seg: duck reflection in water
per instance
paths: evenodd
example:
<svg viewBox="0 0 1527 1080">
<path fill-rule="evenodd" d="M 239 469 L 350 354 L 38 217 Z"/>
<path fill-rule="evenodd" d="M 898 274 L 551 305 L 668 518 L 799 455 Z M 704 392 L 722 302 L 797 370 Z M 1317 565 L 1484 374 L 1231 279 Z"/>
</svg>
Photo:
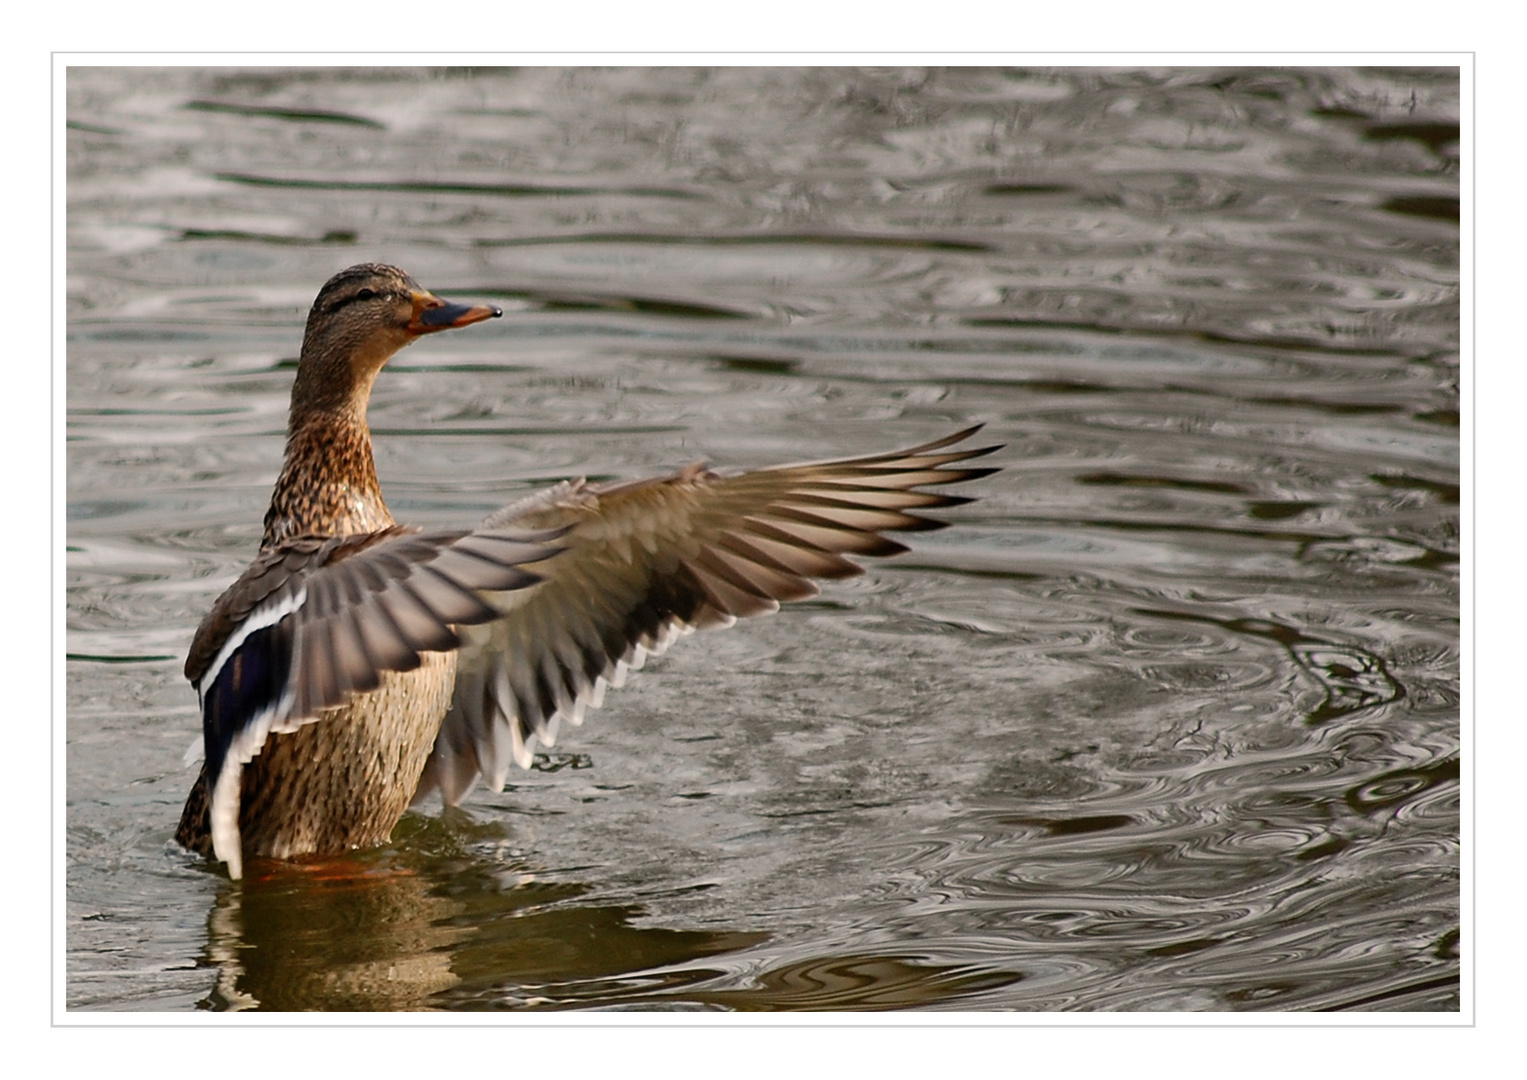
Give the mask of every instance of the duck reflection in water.
<svg viewBox="0 0 1527 1080">
<path fill-rule="evenodd" d="M 216 969 L 216 982 L 201 1006 L 217 1011 L 398 1010 L 489 1007 L 533 1007 L 555 998 L 562 1002 L 659 993 L 677 981 L 692 983 L 716 974 L 701 960 L 765 943 L 769 934 L 734 930 L 680 930 L 640 924 L 641 909 L 633 905 L 579 902 L 591 886 L 577 882 L 540 881 L 531 867 L 514 858 L 486 861 L 472 857 L 467 847 L 504 838 L 498 824 L 475 824 L 455 810 L 448 821 L 414 816 L 397 844 L 326 861 L 271 864 L 271 871 L 223 885 L 209 915 L 205 964 Z M 670 968 L 672 975 L 633 975 Z"/>
</svg>

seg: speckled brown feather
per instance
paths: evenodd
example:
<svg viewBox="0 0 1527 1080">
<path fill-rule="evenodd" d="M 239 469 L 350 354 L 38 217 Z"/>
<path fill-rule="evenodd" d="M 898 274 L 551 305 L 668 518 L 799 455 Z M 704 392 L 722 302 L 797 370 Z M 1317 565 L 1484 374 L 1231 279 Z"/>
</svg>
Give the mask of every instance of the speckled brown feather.
<svg viewBox="0 0 1527 1080">
<path fill-rule="evenodd" d="M 425 653 L 423 666 L 409 673 L 385 672 L 379 688 L 325 713 L 318 722 L 270 738 L 262 752 L 244 767 L 239 820 L 244 856 L 284 858 L 301 854 L 331 855 L 385 841 L 408 806 L 449 704 L 456 671 L 456 653 Z M 175 837 L 180 844 L 205 856 L 212 857 L 206 772 L 201 773 L 191 791 Z"/>
<path fill-rule="evenodd" d="M 369 432 L 365 428 L 334 417 L 319 415 L 306 418 L 288 437 L 284 467 L 274 490 L 264 522 L 263 549 L 300 535 L 342 535 L 370 532 L 390 527 L 395 522 L 385 503 L 376 476 Z"/>
<path fill-rule="evenodd" d="M 299 854 L 331 855 L 385 840 L 408 806 L 449 703 L 455 672 L 455 654 L 427 653 L 423 666 L 411 672 L 384 672 L 382 685 L 293 732 L 271 734 L 262 752 L 245 767 L 241 780 L 240 827 L 245 857 L 286 857 Z M 298 536 L 328 536 L 375 532 L 396 524 L 382 498 L 375 473 L 369 433 L 337 418 L 312 416 L 288 438 L 285 466 L 276 484 L 265 520 L 262 551 Z M 212 856 L 207 780 L 204 768 L 187 800 L 175 838 L 183 847 Z"/>
</svg>

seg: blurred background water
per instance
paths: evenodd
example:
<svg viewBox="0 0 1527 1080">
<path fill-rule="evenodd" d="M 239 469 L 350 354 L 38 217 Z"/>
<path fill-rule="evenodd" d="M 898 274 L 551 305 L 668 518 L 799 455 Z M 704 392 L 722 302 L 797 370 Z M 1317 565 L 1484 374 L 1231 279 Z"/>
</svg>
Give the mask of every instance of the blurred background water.
<svg viewBox="0 0 1527 1080">
<path fill-rule="evenodd" d="M 458 1009 L 1455 1010 L 1459 1008 L 1459 88 L 1456 70 L 1108 69 L 84 69 L 67 76 L 67 1003 L 72 1009 Z M 371 409 L 381 483 L 401 521 L 464 525 L 551 480 L 652 474 L 696 460 L 747 466 L 903 447 L 978 421 L 1005 447 L 947 531 L 914 537 L 914 551 L 768 619 L 685 640 L 497 794 L 478 790 L 461 812 L 407 816 L 390 844 L 323 876 L 301 866 L 236 886 L 169 840 L 194 773 L 181 762 L 200 725 L 180 667 L 196 621 L 252 557 L 281 451 L 287 398 L 307 304 L 333 271 L 367 259 L 394 262 L 445 297 L 501 303 L 506 318 L 417 344 L 380 376 Z"/>
</svg>

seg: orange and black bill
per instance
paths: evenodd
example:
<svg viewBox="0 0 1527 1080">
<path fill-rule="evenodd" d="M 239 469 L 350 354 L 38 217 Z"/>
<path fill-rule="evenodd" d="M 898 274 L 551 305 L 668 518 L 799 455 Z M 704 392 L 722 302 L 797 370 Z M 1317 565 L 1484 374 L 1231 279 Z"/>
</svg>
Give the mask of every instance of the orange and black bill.
<svg viewBox="0 0 1527 1080">
<path fill-rule="evenodd" d="M 447 329 L 464 327 L 487 319 L 501 317 L 504 311 L 496 305 L 473 305 L 444 301 L 430 296 L 416 299 L 415 312 L 408 328 L 414 333 L 423 334 Z"/>
</svg>

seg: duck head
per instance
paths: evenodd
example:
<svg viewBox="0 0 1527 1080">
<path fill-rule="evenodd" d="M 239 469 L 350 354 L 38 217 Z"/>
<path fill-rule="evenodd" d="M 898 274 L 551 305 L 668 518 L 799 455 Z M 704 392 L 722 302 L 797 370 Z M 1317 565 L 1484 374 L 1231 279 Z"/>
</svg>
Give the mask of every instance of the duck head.
<svg viewBox="0 0 1527 1080">
<path fill-rule="evenodd" d="M 307 320 L 293 401 L 318 410 L 363 413 L 374 379 L 392 355 L 421 336 L 502 316 L 502 310 L 494 305 L 472 305 L 448 302 L 430 293 L 399 268 L 384 264 L 359 264 L 337 273 L 323 286 L 313 304 Z"/>
</svg>

